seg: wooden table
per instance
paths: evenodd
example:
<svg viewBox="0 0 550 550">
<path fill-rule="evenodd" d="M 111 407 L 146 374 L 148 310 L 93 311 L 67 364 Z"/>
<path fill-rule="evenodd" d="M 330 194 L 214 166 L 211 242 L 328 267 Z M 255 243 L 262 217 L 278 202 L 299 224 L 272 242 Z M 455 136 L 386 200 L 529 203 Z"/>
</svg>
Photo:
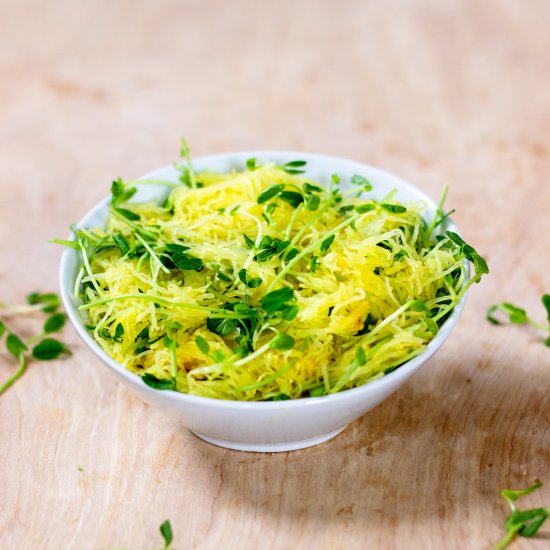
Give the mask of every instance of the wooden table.
<svg viewBox="0 0 550 550">
<path fill-rule="evenodd" d="M 455 219 L 467 238 L 488 258 L 492 274 L 473 290 L 457 330 L 435 359 L 398 392 L 326 445 L 297 452 L 267 455 L 229 451 L 206 444 L 123 388 L 67 328 L 63 336 L 75 352 L 71 359 L 36 365 L 0 400 L 0 549 L 147 549 L 160 545 L 159 523 L 171 518 L 177 548 L 364 549 L 486 549 L 501 536 L 506 509 L 498 493 L 504 487 L 522 488 L 539 478 L 548 484 L 524 505 L 550 504 L 550 351 L 535 331 L 521 327 L 495 327 L 485 322 L 485 308 L 494 301 L 515 301 L 543 320 L 539 297 L 549 289 L 550 202 L 550 4 L 544 0 L 465 2 L 264 1 L 50 2 L 4 0 L 0 5 L 0 300 L 20 302 L 31 289 L 55 290 L 60 250 L 46 241 L 67 234 L 67 227 L 106 194 L 111 178 L 136 176 L 176 159 L 180 134 L 189 139 L 194 155 L 259 148 L 282 148 L 334 154 L 381 166 L 414 182 L 435 198 L 446 181 L 451 187 L 448 205 L 457 209 Z M 514 548 L 549 548 L 550 526 L 546 525 L 537 540 L 519 540 Z M 0 380 L 14 370 L 8 356 L 0 355 Z"/>
</svg>

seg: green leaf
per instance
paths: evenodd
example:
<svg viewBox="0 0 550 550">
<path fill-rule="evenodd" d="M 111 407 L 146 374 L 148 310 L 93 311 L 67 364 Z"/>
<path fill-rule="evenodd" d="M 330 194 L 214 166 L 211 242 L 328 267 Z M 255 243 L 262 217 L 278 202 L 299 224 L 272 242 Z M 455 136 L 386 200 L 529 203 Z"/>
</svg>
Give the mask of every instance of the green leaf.
<svg viewBox="0 0 550 550">
<path fill-rule="evenodd" d="M 530 494 L 539 488 L 543 486 L 543 482 L 538 482 L 523 490 L 515 490 L 505 489 L 501 491 L 502 497 L 508 502 L 515 501 L 522 496 L 528 495 Z"/>
<path fill-rule="evenodd" d="M 315 256 L 312 256 L 310 264 L 310 269 L 312 273 L 315 273 L 318 265 L 318 257 L 314 255 Z"/>
<path fill-rule="evenodd" d="M 176 380 L 172 378 L 165 379 L 161 379 L 150 373 L 145 373 L 142 377 L 142 381 L 148 386 L 158 390 L 176 390 Z"/>
<path fill-rule="evenodd" d="M 255 158 L 248 158 L 246 162 L 246 166 L 247 170 L 251 171 L 256 169 L 257 168 L 256 163 L 257 159 Z"/>
<path fill-rule="evenodd" d="M 456 233 L 451 231 L 446 231 L 445 235 L 454 242 L 459 245 L 463 254 L 466 259 L 474 264 L 476 275 L 481 275 L 489 273 L 489 269 L 487 264 L 485 260 L 480 256 L 474 248 L 469 245 Z"/>
<path fill-rule="evenodd" d="M 245 234 L 243 234 L 243 238 L 247 247 L 250 249 L 254 249 L 255 247 L 255 242 L 249 237 Z"/>
<path fill-rule="evenodd" d="M 299 250 L 296 248 L 291 248 L 284 256 L 284 260 L 287 262 L 291 261 L 294 258 L 299 254 Z"/>
<path fill-rule="evenodd" d="M 305 182 L 303 185 L 303 189 L 308 193 L 319 193 L 325 190 L 321 187 Z"/>
<path fill-rule="evenodd" d="M 160 531 L 162 536 L 164 540 L 164 550 L 168 549 L 171 544 L 173 540 L 173 536 L 171 524 L 169 520 L 165 520 L 160 526 Z"/>
<path fill-rule="evenodd" d="M 393 204 L 383 203 L 379 205 L 385 210 L 392 213 L 403 213 L 407 211 L 406 207 L 399 205 Z"/>
<path fill-rule="evenodd" d="M 517 531 L 520 536 L 528 538 L 536 534 L 540 527 L 545 521 L 549 514 L 547 508 L 533 508 L 535 509 L 521 510 L 514 509 L 507 519 L 504 526 L 507 531 L 510 531 L 519 525 L 521 526 Z"/>
<path fill-rule="evenodd" d="M 353 211 L 356 207 L 353 205 L 347 205 L 343 206 L 338 209 L 338 213 L 343 216 L 344 215 L 349 212 Z"/>
<path fill-rule="evenodd" d="M 493 312 L 494 313 L 499 310 L 499 305 L 497 304 L 493 304 L 487 308 L 486 315 L 486 319 L 490 322 L 495 325 L 500 325 L 501 323 L 497 318 L 493 316 Z"/>
<path fill-rule="evenodd" d="M 284 184 L 277 184 L 266 188 L 263 192 L 258 195 L 257 200 L 257 204 L 262 204 L 275 197 L 284 189 Z"/>
<path fill-rule="evenodd" d="M 117 204 L 120 200 L 124 193 L 124 185 L 120 177 L 118 179 L 112 182 L 111 186 L 112 204 Z"/>
<path fill-rule="evenodd" d="M 407 257 L 408 256 L 408 252 L 404 249 L 401 249 L 401 250 L 394 254 L 394 261 L 400 261 L 403 257 Z"/>
<path fill-rule="evenodd" d="M 498 325 L 502 323 L 492 314 L 497 311 L 501 311 L 507 315 L 511 323 L 520 324 L 528 322 L 528 317 L 525 310 L 510 303 L 503 303 L 499 304 L 492 304 L 487 310 L 486 315 L 486 319 L 493 324 Z"/>
<path fill-rule="evenodd" d="M 302 169 L 306 166 L 307 162 L 302 160 L 298 160 L 292 161 L 286 163 L 281 167 L 286 173 L 291 174 L 302 174 L 306 171 Z"/>
<path fill-rule="evenodd" d="M 6 346 L 8 352 L 16 357 L 18 357 L 28 349 L 27 347 L 19 337 L 13 333 L 9 333 L 6 340 Z"/>
<path fill-rule="evenodd" d="M 418 312 L 427 311 L 428 309 L 425 301 L 423 300 L 415 300 L 410 304 L 409 309 L 412 311 Z"/>
<path fill-rule="evenodd" d="M 5 324 L 1 319 L 0 322 L 0 337 L 1 339 L 7 329 L 6 325 Z"/>
<path fill-rule="evenodd" d="M 279 394 L 274 396 L 270 398 L 266 399 L 266 401 L 280 401 L 287 400 L 291 399 L 285 394 L 281 393 Z"/>
<path fill-rule="evenodd" d="M 520 324 L 527 322 L 528 318 L 525 310 L 514 305 L 510 303 L 502 303 L 500 307 L 502 311 L 508 315 L 511 323 Z"/>
<path fill-rule="evenodd" d="M 300 204 L 304 202 L 304 197 L 300 193 L 293 191 L 283 191 L 279 194 L 279 198 L 284 201 L 291 205 L 292 207 L 297 208 Z"/>
<path fill-rule="evenodd" d="M 66 317 L 64 313 L 54 313 L 48 318 L 44 324 L 43 331 L 48 334 L 56 332 L 60 330 L 64 326 L 66 321 Z"/>
<path fill-rule="evenodd" d="M 169 243 L 164 245 L 164 248 L 169 251 L 173 253 L 184 253 L 189 250 L 190 250 L 190 247 L 176 243 Z"/>
<path fill-rule="evenodd" d="M 268 235 L 264 235 L 266 236 L 263 236 L 260 242 L 259 247 L 261 249 L 269 247 L 273 244 L 273 238 Z"/>
<path fill-rule="evenodd" d="M 132 221 L 136 221 L 141 219 L 140 215 L 130 210 L 120 207 L 115 207 L 114 210 L 127 219 Z"/>
<path fill-rule="evenodd" d="M 550 328 L 550 294 L 544 294 L 542 298 L 542 303 L 546 311 L 547 315 L 547 320 Z"/>
<path fill-rule="evenodd" d="M 113 337 L 113 341 L 120 343 L 124 334 L 124 329 L 123 325 L 119 322 L 116 326 L 115 329 L 115 333 Z"/>
<path fill-rule="evenodd" d="M 124 256 L 129 252 L 130 248 L 130 247 L 126 239 L 123 235 L 119 233 L 115 233 L 112 237 L 114 243 L 119 250 L 122 256 Z"/>
<path fill-rule="evenodd" d="M 252 289 L 257 288 L 262 285 L 263 281 L 260 277 L 255 277 L 250 279 L 249 279 L 247 283 L 247 286 Z"/>
<path fill-rule="evenodd" d="M 247 285 L 247 281 L 246 268 L 245 270 L 244 268 L 240 270 L 238 274 L 238 277 L 243 284 L 246 285 Z"/>
<path fill-rule="evenodd" d="M 55 244 L 57 244 L 68 247 L 78 250 L 80 250 L 80 246 L 77 241 L 72 240 L 58 239 L 52 239 L 48 242 Z"/>
<path fill-rule="evenodd" d="M 321 243 L 320 250 L 320 254 L 323 256 L 327 254 L 329 249 L 334 241 L 335 239 L 335 235 L 331 235 Z"/>
<path fill-rule="evenodd" d="M 425 324 L 426 322 L 427 327 L 434 336 L 439 332 L 439 328 L 436 322 L 431 318 L 427 316 L 426 316 L 424 320 Z"/>
<path fill-rule="evenodd" d="M 356 350 L 355 354 L 355 358 L 354 360 L 357 366 L 361 366 L 365 365 L 366 361 L 366 355 L 364 350 L 362 346 L 359 346 Z"/>
<path fill-rule="evenodd" d="M 356 174 L 352 176 L 350 180 L 353 185 L 362 187 L 367 192 L 372 190 L 373 188 L 372 184 L 364 177 Z"/>
<path fill-rule="evenodd" d="M 206 325 L 209 330 L 214 333 L 222 337 L 225 337 L 231 334 L 236 328 L 238 323 L 236 319 L 211 318 L 207 318 Z"/>
<path fill-rule="evenodd" d="M 190 254 L 186 253 L 174 253 L 171 258 L 176 268 L 183 270 L 194 270 L 198 271 L 202 269 L 203 265 L 203 260 Z"/>
<path fill-rule="evenodd" d="M 261 305 L 263 310 L 267 313 L 275 313 L 280 310 L 284 307 L 286 303 L 294 299 L 294 293 L 292 289 L 288 287 L 283 287 L 265 295 L 261 301 Z"/>
<path fill-rule="evenodd" d="M 222 362 L 226 359 L 226 355 L 220 350 L 215 350 L 212 355 L 213 360 L 217 363 L 221 363 Z"/>
<path fill-rule="evenodd" d="M 42 311 L 48 313 L 55 311 L 59 307 L 61 303 L 60 299 L 58 295 L 54 293 L 41 293 L 33 292 L 27 296 L 27 302 L 32 305 L 39 304 L 43 304 Z"/>
<path fill-rule="evenodd" d="M 205 338 L 200 335 L 196 335 L 195 342 L 197 346 L 202 353 L 206 355 L 209 353 L 209 345 Z"/>
<path fill-rule="evenodd" d="M 238 276 L 241 281 L 246 286 L 249 288 L 255 288 L 260 287 L 263 282 L 263 280 L 259 277 L 254 277 L 250 279 L 247 278 L 247 274 L 246 269 L 245 270 L 244 268 L 239 271 Z"/>
<path fill-rule="evenodd" d="M 70 353 L 66 346 L 61 342 L 55 339 L 51 338 L 45 338 L 33 348 L 32 353 L 33 357 L 37 359 L 46 361 L 53 360 L 57 358 L 63 353 Z"/>
<path fill-rule="evenodd" d="M 314 211 L 318 209 L 320 204 L 320 199 L 319 195 L 310 195 L 307 200 L 306 203 L 306 208 L 311 211 Z"/>
<path fill-rule="evenodd" d="M 295 345 L 295 341 L 292 337 L 284 333 L 280 332 L 270 341 L 269 346 L 270 348 L 283 351 L 293 349 Z"/>
<path fill-rule="evenodd" d="M 326 395 L 326 389 L 323 383 L 320 385 L 315 387 L 309 390 L 309 397 L 320 397 Z"/>
<path fill-rule="evenodd" d="M 292 305 L 285 305 L 279 312 L 282 319 L 289 321 L 291 321 L 296 318 L 297 314 L 299 313 L 299 309 L 298 306 Z"/>
<path fill-rule="evenodd" d="M 352 205 L 352 209 L 354 208 L 357 213 L 362 214 L 371 211 L 375 210 L 376 206 L 375 204 L 371 203 L 368 203 L 364 204 L 358 205 L 354 207 Z M 341 210 L 347 207 L 343 207 L 339 210 Z"/>
</svg>

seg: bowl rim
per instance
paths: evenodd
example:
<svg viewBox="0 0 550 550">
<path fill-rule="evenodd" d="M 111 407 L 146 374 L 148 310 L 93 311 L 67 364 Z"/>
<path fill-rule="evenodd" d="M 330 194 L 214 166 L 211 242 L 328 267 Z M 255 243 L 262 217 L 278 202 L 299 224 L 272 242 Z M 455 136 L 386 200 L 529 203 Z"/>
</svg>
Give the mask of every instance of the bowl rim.
<svg viewBox="0 0 550 550">
<path fill-rule="evenodd" d="M 182 403 L 218 408 L 267 410 L 279 408 L 283 409 L 340 402 L 372 392 L 393 391 L 400 377 L 402 384 L 438 350 L 453 330 L 463 310 L 469 293 L 468 290 L 454 308 L 435 336 L 421 353 L 393 371 L 381 377 L 356 387 L 343 390 L 329 395 L 274 401 L 243 401 L 197 396 L 171 390 L 157 390 L 146 385 L 138 375 L 123 366 L 106 353 L 86 330 L 80 318 L 72 298 L 72 294 L 66 289 L 74 287 L 74 280 L 69 275 L 69 259 L 79 252 L 71 248 L 65 248 L 61 258 L 59 275 L 60 293 L 67 315 L 78 335 L 87 346 L 99 359 L 131 385 L 139 385 L 140 389 L 158 398 L 160 394 L 170 400 Z M 345 163 L 358 169 L 365 169 L 376 172 L 398 182 L 399 186 L 419 196 L 426 204 L 428 210 L 433 211 L 437 208 L 436 203 L 420 189 L 397 175 L 369 164 L 337 156 L 287 150 L 250 150 L 222 153 L 198 157 L 192 160 L 192 164 L 201 164 L 221 160 L 238 160 L 256 157 L 265 158 L 292 157 L 314 162 L 317 161 Z M 87 221 L 103 209 L 110 200 L 110 196 L 106 196 L 85 214 L 75 226 L 79 227 L 87 227 Z M 172 164 L 148 172 L 132 181 L 145 180 L 173 168 Z M 453 220 L 449 218 L 448 227 L 461 235 Z M 469 262 L 465 261 L 466 276 L 470 275 Z M 74 236 L 70 235 L 69 240 L 74 240 Z"/>
</svg>

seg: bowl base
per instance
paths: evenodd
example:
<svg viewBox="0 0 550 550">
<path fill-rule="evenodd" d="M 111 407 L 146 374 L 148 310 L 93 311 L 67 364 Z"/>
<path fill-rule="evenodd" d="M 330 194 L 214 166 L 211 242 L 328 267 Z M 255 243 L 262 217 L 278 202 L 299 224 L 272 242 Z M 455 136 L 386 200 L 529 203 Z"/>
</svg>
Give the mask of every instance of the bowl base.
<svg viewBox="0 0 550 550">
<path fill-rule="evenodd" d="M 348 425 L 327 434 L 317 437 L 300 441 L 262 444 L 263 443 L 244 443 L 213 438 L 198 432 L 193 432 L 196 436 L 205 441 L 214 445 L 234 450 L 254 452 L 264 452 L 268 453 L 292 451 L 301 449 L 321 444 L 333 438 L 342 432 Z"/>
</svg>

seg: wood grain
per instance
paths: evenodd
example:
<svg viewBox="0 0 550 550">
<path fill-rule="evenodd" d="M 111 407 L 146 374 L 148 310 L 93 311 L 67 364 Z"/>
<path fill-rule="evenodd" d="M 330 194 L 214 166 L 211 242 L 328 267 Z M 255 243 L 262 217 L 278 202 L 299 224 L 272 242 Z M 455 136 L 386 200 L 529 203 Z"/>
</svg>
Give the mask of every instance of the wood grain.
<svg viewBox="0 0 550 550">
<path fill-rule="evenodd" d="M 0 4 L 0 299 L 19 302 L 30 289 L 55 289 L 60 252 L 46 240 L 67 234 L 67 228 L 104 195 L 113 176 L 134 177 L 174 160 L 180 134 L 186 134 L 195 155 L 258 148 L 284 148 L 333 154 L 377 165 L 405 177 L 436 198 L 445 182 L 452 186 L 448 204 L 457 208 L 456 221 L 466 235 L 488 258 L 492 274 L 472 291 L 459 327 L 434 360 L 397 393 L 324 446 L 291 453 L 263 455 L 227 451 L 204 443 L 159 411 L 144 404 L 118 384 L 67 328 L 65 338 L 75 350 L 71 359 L 35 366 L 0 401 L 0 549 L 90 550 L 117 547 L 144 549 L 159 546 L 158 524 L 171 518 L 177 548 L 486 549 L 501 536 L 505 510 L 498 493 L 504 487 L 521 488 L 539 478 L 548 484 L 525 504 L 550 503 L 550 352 L 531 329 L 493 327 L 483 319 L 486 305 L 503 300 L 517 301 L 543 321 L 539 297 L 549 289 L 550 174 L 550 4 L 545 1 L 328 1 L 274 2 L 245 0 L 128 2 L 3 0 Z M 515 548 L 549 548 L 550 528 L 546 525 L 538 539 L 516 541 Z M 0 356 L 0 380 L 12 371 L 8 357 Z"/>
</svg>

